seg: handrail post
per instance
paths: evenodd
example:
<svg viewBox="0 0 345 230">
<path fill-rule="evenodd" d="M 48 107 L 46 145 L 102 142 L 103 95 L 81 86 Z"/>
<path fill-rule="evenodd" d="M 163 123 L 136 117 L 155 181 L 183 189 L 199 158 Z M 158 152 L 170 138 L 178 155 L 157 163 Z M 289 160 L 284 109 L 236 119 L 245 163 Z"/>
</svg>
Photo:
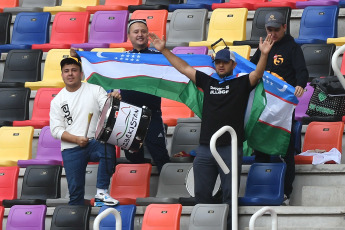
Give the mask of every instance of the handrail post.
<svg viewBox="0 0 345 230">
<path fill-rule="evenodd" d="M 210 150 L 215 159 L 225 174 L 228 174 L 230 171 L 228 167 L 223 160 L 219 154 L 216 149 L 216 140 L 222 135 L 226 132 L 229 132 L 231 136 L 231 146 L 232 150 L 231 155 L 232 163 L 231 167 L 232 173 L 232 201 L 231 205 L 232 211 L 231 216 L 232 214 L 232 230 L 238 230 L 238 165 L 237 142 L 237 136 L 235 130 L 230 126 L 223 126 L 223 127 L 219 129 L 216 133 L 213 134 L 210 141 Z"/>
<path fill-rule="evenodd" d="M 335 51 L 332 57 L 332 67 L 335 74 L 338 78 L 340 82 L 344 89 L 345 89 L 345 81 L 344 77 L 339 68 L 337 62 L 337 60 L 341 53 L 342 54 L 343 54 L 345 50 L 345 45 L 344 45 L 339 48 L 339 49 Z"/>
<path fill-rule="evenodd" d="M 271 214 L 272 220 L 272 230 L 277 230 L 278 228 L 277 214 L 275 210 L 270 207 L 267 206 L 262 208 L 255 213 L 254 213 L 250 219 L 249 226 L 249 230 L 255 230 L 255 222 L 257 218 L 263 215 L 267 212 L 269 212 Z"/>
<path fill-rule="evenodd" d="M 115 216 L 116 222 L 115 230 L 122 230 L 122 219 L 120 214 L 116 209 L 112 208 L 105 209 L 102 213 L 98 214 L 94 221 L 93 228 L 95 230 L 99 230 L 99 226 L 102 219 L 103 219 L 110 214 L 113 214 Z"/>
</svg>

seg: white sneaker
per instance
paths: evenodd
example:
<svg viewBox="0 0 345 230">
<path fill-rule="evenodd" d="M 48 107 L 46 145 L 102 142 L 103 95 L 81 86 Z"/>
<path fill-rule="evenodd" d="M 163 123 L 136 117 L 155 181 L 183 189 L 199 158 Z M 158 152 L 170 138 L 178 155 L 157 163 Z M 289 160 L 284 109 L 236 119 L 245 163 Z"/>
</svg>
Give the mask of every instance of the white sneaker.
<svg viewBox="0 0 345 230">
<path fill-rule="evenodd" d="M 283 206 L 289 206 L 290 200 L 284 193 L 284 199 L 282 205 Z"/>
<path fill-rule="evenodd" d="M 113 198 L 107 193 L 100 193 L 95 195 L 95 202 L 102 202 L 107 205 L 114 206 L 120 203 L 119 202 L 119 201 Z"/>
</svg>

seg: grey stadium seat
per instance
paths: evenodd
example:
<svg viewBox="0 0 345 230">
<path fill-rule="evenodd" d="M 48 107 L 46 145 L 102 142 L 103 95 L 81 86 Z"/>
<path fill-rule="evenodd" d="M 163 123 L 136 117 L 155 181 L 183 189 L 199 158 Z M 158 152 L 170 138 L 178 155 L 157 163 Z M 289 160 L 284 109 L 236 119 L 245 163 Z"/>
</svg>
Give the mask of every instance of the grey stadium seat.
<svg viewBox="0 0 345 230">
<path fill-rule="evenodd" d="M 191 214 L 189 226 L 189 230 L 210 230 L 208 229 L 226 230 L 227 228 L 227 220 L 229 209 L 229 205 L 227 204 L 198 204 L 194 206 L 194 207 Z"/>
<path fill-rule="evenodd" d="M 20 7 L 4 8 L 4 12 L 9 12 L 13 14 L 16 14 L 22 12 L 42 12 L 44 6 L 56 6 L 58 2 L 57 0 L 23 0 L 23 2 L 21 6 Z"/>
</svg>

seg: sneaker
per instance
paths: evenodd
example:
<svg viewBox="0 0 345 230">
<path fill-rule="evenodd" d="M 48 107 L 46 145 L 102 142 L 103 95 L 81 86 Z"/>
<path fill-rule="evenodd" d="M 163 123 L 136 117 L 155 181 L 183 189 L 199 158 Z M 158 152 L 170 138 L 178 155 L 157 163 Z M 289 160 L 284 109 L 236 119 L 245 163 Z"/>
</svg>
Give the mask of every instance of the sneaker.
<svg viewBox="0 0 345 230">
<path fill-rule="evenodd" d="M 284 193 L 284 199 L 282 205 L 283 206 L 289 206 L 290 200 Z"/>
<path fill-rule="evenodd" d="M 100 193 L 95 195 L 95 202 L 102 202 L 107 205 L 114 206 L 120 203 L 119 202 L 119 201 L 113 198 L 107 193 Z"/>
</svg>

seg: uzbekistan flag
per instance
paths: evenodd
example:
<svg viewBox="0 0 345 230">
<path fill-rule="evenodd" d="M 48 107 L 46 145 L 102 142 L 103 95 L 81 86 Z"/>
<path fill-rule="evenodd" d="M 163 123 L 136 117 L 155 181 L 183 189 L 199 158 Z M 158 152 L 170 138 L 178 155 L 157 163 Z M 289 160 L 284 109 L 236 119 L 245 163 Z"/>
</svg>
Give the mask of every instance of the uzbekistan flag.
<svg viewBox="0 0 345 230">
<path fill-rule="evenodd" d="M 93 52 L 77 51 L 82 60 L 83 71 L 88 82 L 102 86 L 105 90 L 114 89 L 126 89 L 139 91 L 181 102 L 187 105 L 195 114 L 201 118 L 203 102 L 203 92 L 195 86 L 193 82 L 176 70 L 163 55 L 159 54 L 123 53 Z M 263 79 L 251 94 L 246 114 L 246 121 L 245 128 L 248 145 L 253 148 L 272 155 L 285 155 L 290 136 L 293 110 L 298 102 L 294 94 L 294 87 L 265 72 Z M 190 65 L 196 69 L 210 75 L 215 72 L 214 65 L 210 56 L 206 55 L 177 55 Z M 236 53 L 237 65 L 233 74 L 242 73 L 249 73 L 256 68 L 256 66 Z"/>
</svg>

